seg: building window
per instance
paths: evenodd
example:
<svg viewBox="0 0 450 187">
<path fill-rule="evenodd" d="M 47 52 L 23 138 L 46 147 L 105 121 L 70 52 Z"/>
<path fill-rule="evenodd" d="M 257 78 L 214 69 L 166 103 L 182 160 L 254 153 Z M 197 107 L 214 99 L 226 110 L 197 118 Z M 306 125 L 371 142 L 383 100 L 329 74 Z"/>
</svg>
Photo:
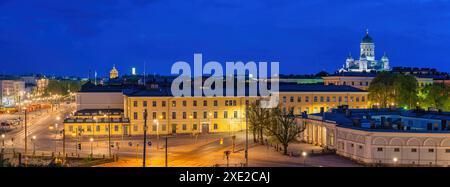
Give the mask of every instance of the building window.
<svg viewBox="0 0 450 187">
<path fill-rule="evenodd" d="M 429 154 L 430 153 L 433 153 L 434 151 L 434 149 L 428 149 Z"/>
<path fill-rule="evenodd" d="M 138 125 L 134 125 L 133 127 L 133 131 L 138 131 Z"/>
<path fill-rule="evenodd" d="M 234 118 L 238 118 L 238 111 L 234 111 Z"/>
<path fill-rule="evenodd" d="M 138 102 L 136 101 L 134 101 L 133 104 L 134 107 L 137 107 L 138 106 Z"/>
<path fill-rule="evenodd" d="M 152 101 L 152 106 L 155 107 L 157 106 L 157 102 L 156 101 Z"/>
<path fill-rule="evenodd" d="M 193 106 L 196 107 L 197 105 L 197 101 L 195 99 L 193 102 Z"/>
<path fill-rule="evenodd" d="M 283 103 L 286 103 L 286 96 L 283 96 L 282 100 L 283 98 Z"/>
<path fill-rule="evenodd" d="M 330 97 L 328 96 L 327 95 L 326 102 L 330 102 Z"/>
<path fill-rule="evenodd" d="M 176 112 L 172 112 L 172 119 L 176 119 Z"/>
<path fill-rule="evenodd" d="M 225 119 L 228 118 L 228 111 L 224 111 L 224 117 Z"/>
<path fill-rule="evenodd" d="M 166 101 L 162 101 L 162 107 L 165 107 L 166 105 Z"/>
<path fill-rule="evenodd" d="M 152 131 L 157 131 L 157 124 L 153 124 L 152 127 Z"/>
<path fill-rule="evenodd" d="M 147 101 L 143 101 L 143 107 L 147 107 Z"/>
<path fill-rule="evenodd" d="M 72 132 L 73 132 L 73 126 L 71 124 L 69 127 L 69 131 Z"/>
<path fill-rule="evenodd" d="M 119 131 L 119 126 L 117 125 L 114 126 L 114 130 L 115 132 Z"/>
<path fill-rule="evenodd" d="M 344 102 L 348 102 L 348 97 L 346 95 L 344 98 Z"/>
<path fill-rule="evenodd" d="M 400 148 L 394 148 L 394 152 L 400 152 Z"/>
<path fill-rule="evenodd" d="M 314 102 L 317 102 L 318 101 L 318 97 L 316 96 L 314 96 Z"/>
<path fill-rule="evenodd" d="M 292 95 L 290 98 L 290 102 L 294 102 L 294 97 Z"/>
<path fill-rule="evenodd" d="M 214 106 L 218 106 L 218 101 L 216 100 L 214 100 L 213 103 Z"/>
<path fill-rule="evenodd" d="M 302 97 L 300 96 L 297 97 L 297 102 L 301 102 L 302 101 Z"/>
<path fill-rule="evenodd" d="M 322 95 L 320 98 L 320 102 L 324 102 L 324 97 Z"/>
<path fill-rule="evenodd" d="M 156 112 L 152 112 L 152 119 L 156 119 L 157 117 L 157 113 Z"/>
<path fill-rule="evenodd" d="M 134 112 L 133 117 L 134 120 L 137 120 L 138 118 L 138 113 L 136 112 Z"/>
<path fill-rule="evenodd" d="M 187 128 L 186 124 L 182 124 L 182 130 L 186 131 L 187 129 Z"/>
<path fill-rule="evenodd" d="M 206 119 L 208 118 L 208 114 L 205 110 L 203 113 L 203 118 Z"/>
<path fill-rule="evenodd" d="M 446 149 L 445 151 L 446 153 L 450 153 L 450 149 Z"/>
<path fill-rule="evenodd" d="M 411 151 L 412 152 L 417 152 L 417 149 L 416 148 L 412 148 Z"/>
<path fill-rule="evenodd" d="M 363 146 L 361 145 L 359 145 L 359 149 L 363 149 Z"/>
<path fill-rule="evenodd" d="M 197 130 L 197 124 L 193 124 L 193 130 Z"/>
<path fill-rule="evenodd" d="M 207 100 L 204 100 L 203 102 L 203 106 L 207 106 L 208 105 L 207 102 L 208 104 Z"/>
<path fill-rule="evenodd" d="M 332 98 L 332 102 L 336 102 L 336 96 L 333 96 Z"/>
<path fill-rule="evenodd" d="M 184 107 L 188 106 L 187 105 L 187 101 L 183 100 L 185 101 L 182 101 L 183 108 Z"/>
<path fill-rule="evenodd" d="M 342 97 L 340 96 L 339 95 L 338 102 L 342 102 Z"/>
<path fill-rule="evenodd" d="M 352 142 L 351 145 L 352 149 L 354 146 L 354 144 Z"/>
<path fill-rule="evenodd" d="M 305 96 L 305 102 L 309 102 L 309 96 Z"/>
<path fill-rule="evenodd" d="M 193 118 L 196 119 L 197 119 L 197 112 L 193 112 Z"/>
<path fill-rule="evenodd" d="M 214 111 L 214 118 L 217 119 L 218 117 L 218 112 L 216 111 Z"/>
<path fill-rule="evenodd" d="M 176 107 L 176 101 L 172 101 L 172 107 Z"/>
<path fill-rule="evenodd" d="M 186 112 L 183 112 L 182 114 L 182 118 L 185 119 L 186 119 L 187 115 Z"/>
<path fill-rule="evenodd" d="M 96 131 L 99 132 L 100 130 L 100 126 L 98 124 L 96 127 Z"/>
<path fill-rule="evenodd" d="M 162 119 L 166 119 L 166 113 L 164 112 L 162 112 Z"/>
<path fill-rule="evenodd" d="M 382 152 L 383 150 L 383 148 L 382 147 L 378 147 L 377 150 L 378 152 Z"/>
<path fill-rule="evenodd" d="M 216 122 L 214 125 L 214 130 L 217 130 L 218 128 L 218 124 Z"/>
</svg>

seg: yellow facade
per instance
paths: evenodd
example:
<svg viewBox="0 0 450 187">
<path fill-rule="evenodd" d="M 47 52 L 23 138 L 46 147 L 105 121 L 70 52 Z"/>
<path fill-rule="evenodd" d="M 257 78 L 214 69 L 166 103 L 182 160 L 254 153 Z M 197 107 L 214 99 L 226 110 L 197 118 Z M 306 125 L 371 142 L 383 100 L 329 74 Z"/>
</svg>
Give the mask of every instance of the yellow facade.
<svg viewBox="0 0 450 187">
<path fill-rule="evenodd" d="M 124 95 L 124 109 L 123 114 L 115 116 L 111 123 L 107 122 L 104 115 L 93 115 L 92 117 L 81 116 L 74 120 L 65 122 L 66 134 L 70 134 L 77 133 L 78 129 L 83 129 L 82 135 L 90 135 L 103 136 L 108 135 L 108 125 L 111 124 L 111 135 L 143 135 L 144 129 L 144 112 L 147 108 L 147 134 L 151 135 L 212 133 L 223 132 L 233 132 L 240 131 L 245 129 L 245 103 L 255 101 L 257 97 L 188 97 L 144 96 L 130 96 Z M 318 113 L 322 110 L 325 112 L 342 105 L 347 105 L 351 108 L 366 108 L 369 106 L 367 98 L 367 92 L 281 92 L 279 98 L 280 107 L 286 111 L 291 111 L 297 115 L 304 111 L 311 113 Z M 94 120 L 94 116 L 98 120 Z"/>
</svg>

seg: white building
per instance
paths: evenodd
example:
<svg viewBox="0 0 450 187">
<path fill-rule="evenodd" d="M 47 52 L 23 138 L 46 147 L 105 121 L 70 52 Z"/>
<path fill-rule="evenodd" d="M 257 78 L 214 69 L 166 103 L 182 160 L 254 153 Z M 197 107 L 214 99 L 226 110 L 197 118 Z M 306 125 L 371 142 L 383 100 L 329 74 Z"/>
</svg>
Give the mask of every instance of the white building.
<svg viewBox="0 0 450 187">
<path fill-rule="evenodd" d="M 359 60 L 354 60 L 350 52 L 347 58 L 344 67 L 339 70 L 341 72 L 360 72 L 367 71 L 365 72 L 373 71 L 377 71 L 390 70 L 389 61 L 389 60 L 385 53 L 381 59 L 382 60 L 376 60 L 375 55 L 375 45 L 373 39 L 369 36 L 368 31 L 367 31 L 360 44 L 360 55 Z"/>
<path fill-rule="evenodd" d="M 388 109 L 373 110 L 369 109 L 351 110 L 346 110 L 340 109 L 329 113 L 308 115 L 303 115 L 297 123 L 306 125 L 306 129 L 303 134 L 302 139 L 309 143 L 335 150 L 337 154 L 365 164 L 408 165 L 443 166 L 450 166 L 450 113 L 438 113 L 402 111 L 398 110 L 391 111 Z"/>
<path fill-rule="evenodd" d="M 25 95 L 25 83 L 24 81 L 14 80 L 0 80 L 0 106 L 3 107 L 13 107 L 19 104 L 24 97 Z"/>
</svg>

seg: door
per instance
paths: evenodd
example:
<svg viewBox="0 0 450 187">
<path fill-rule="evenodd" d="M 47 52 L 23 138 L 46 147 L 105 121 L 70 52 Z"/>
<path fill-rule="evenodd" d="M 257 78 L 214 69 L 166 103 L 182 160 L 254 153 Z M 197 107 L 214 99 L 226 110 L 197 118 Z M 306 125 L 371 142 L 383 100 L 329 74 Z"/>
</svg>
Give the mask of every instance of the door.
<svg viewBox="0 0 450 187">
<path fill-rule="evenodd" d="M 208 123 L 204 123 L 202 124 L 202 128 L 201 132 L 204 133 L 209 133 L 209 124 Z"/>
<path fill-rule="evenodd" d="M 172 124 L 172 134 L 176 134 L 177 126 L 177 124 Z"/>
</svg>

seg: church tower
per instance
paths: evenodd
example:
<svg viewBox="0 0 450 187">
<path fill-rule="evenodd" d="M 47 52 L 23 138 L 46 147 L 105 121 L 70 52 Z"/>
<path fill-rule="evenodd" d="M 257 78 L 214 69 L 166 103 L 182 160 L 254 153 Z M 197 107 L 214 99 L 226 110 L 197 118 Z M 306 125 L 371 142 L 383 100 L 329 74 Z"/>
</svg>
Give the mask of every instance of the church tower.
<svg viewBox="0 0 450 187">
<path fill-rule="evenodd" d="M 110 72 L 110 79 L 114 79 L 118 78 L 119 74 L 117 69 L 116 69 L 115 65 L 114 65 Z"/>
<path fill-rule="evenodd" d="M 390 70 L 389 60 L 385 52 L 383 56 L 381 59 L 381 60 L 383 67 L 382 69 L 388 71 L 386 70 Z"/>
<path fill-rule="evenodd" d="M 363 38 L 360 44 L 360 55 L 361 57 L 364 55 L 368 61 L 374 61 L 375 59 L 375 47 L 373 39 L 369 36 L 368 30 L 366 30 L 366 34 Z"/>
</svg>

